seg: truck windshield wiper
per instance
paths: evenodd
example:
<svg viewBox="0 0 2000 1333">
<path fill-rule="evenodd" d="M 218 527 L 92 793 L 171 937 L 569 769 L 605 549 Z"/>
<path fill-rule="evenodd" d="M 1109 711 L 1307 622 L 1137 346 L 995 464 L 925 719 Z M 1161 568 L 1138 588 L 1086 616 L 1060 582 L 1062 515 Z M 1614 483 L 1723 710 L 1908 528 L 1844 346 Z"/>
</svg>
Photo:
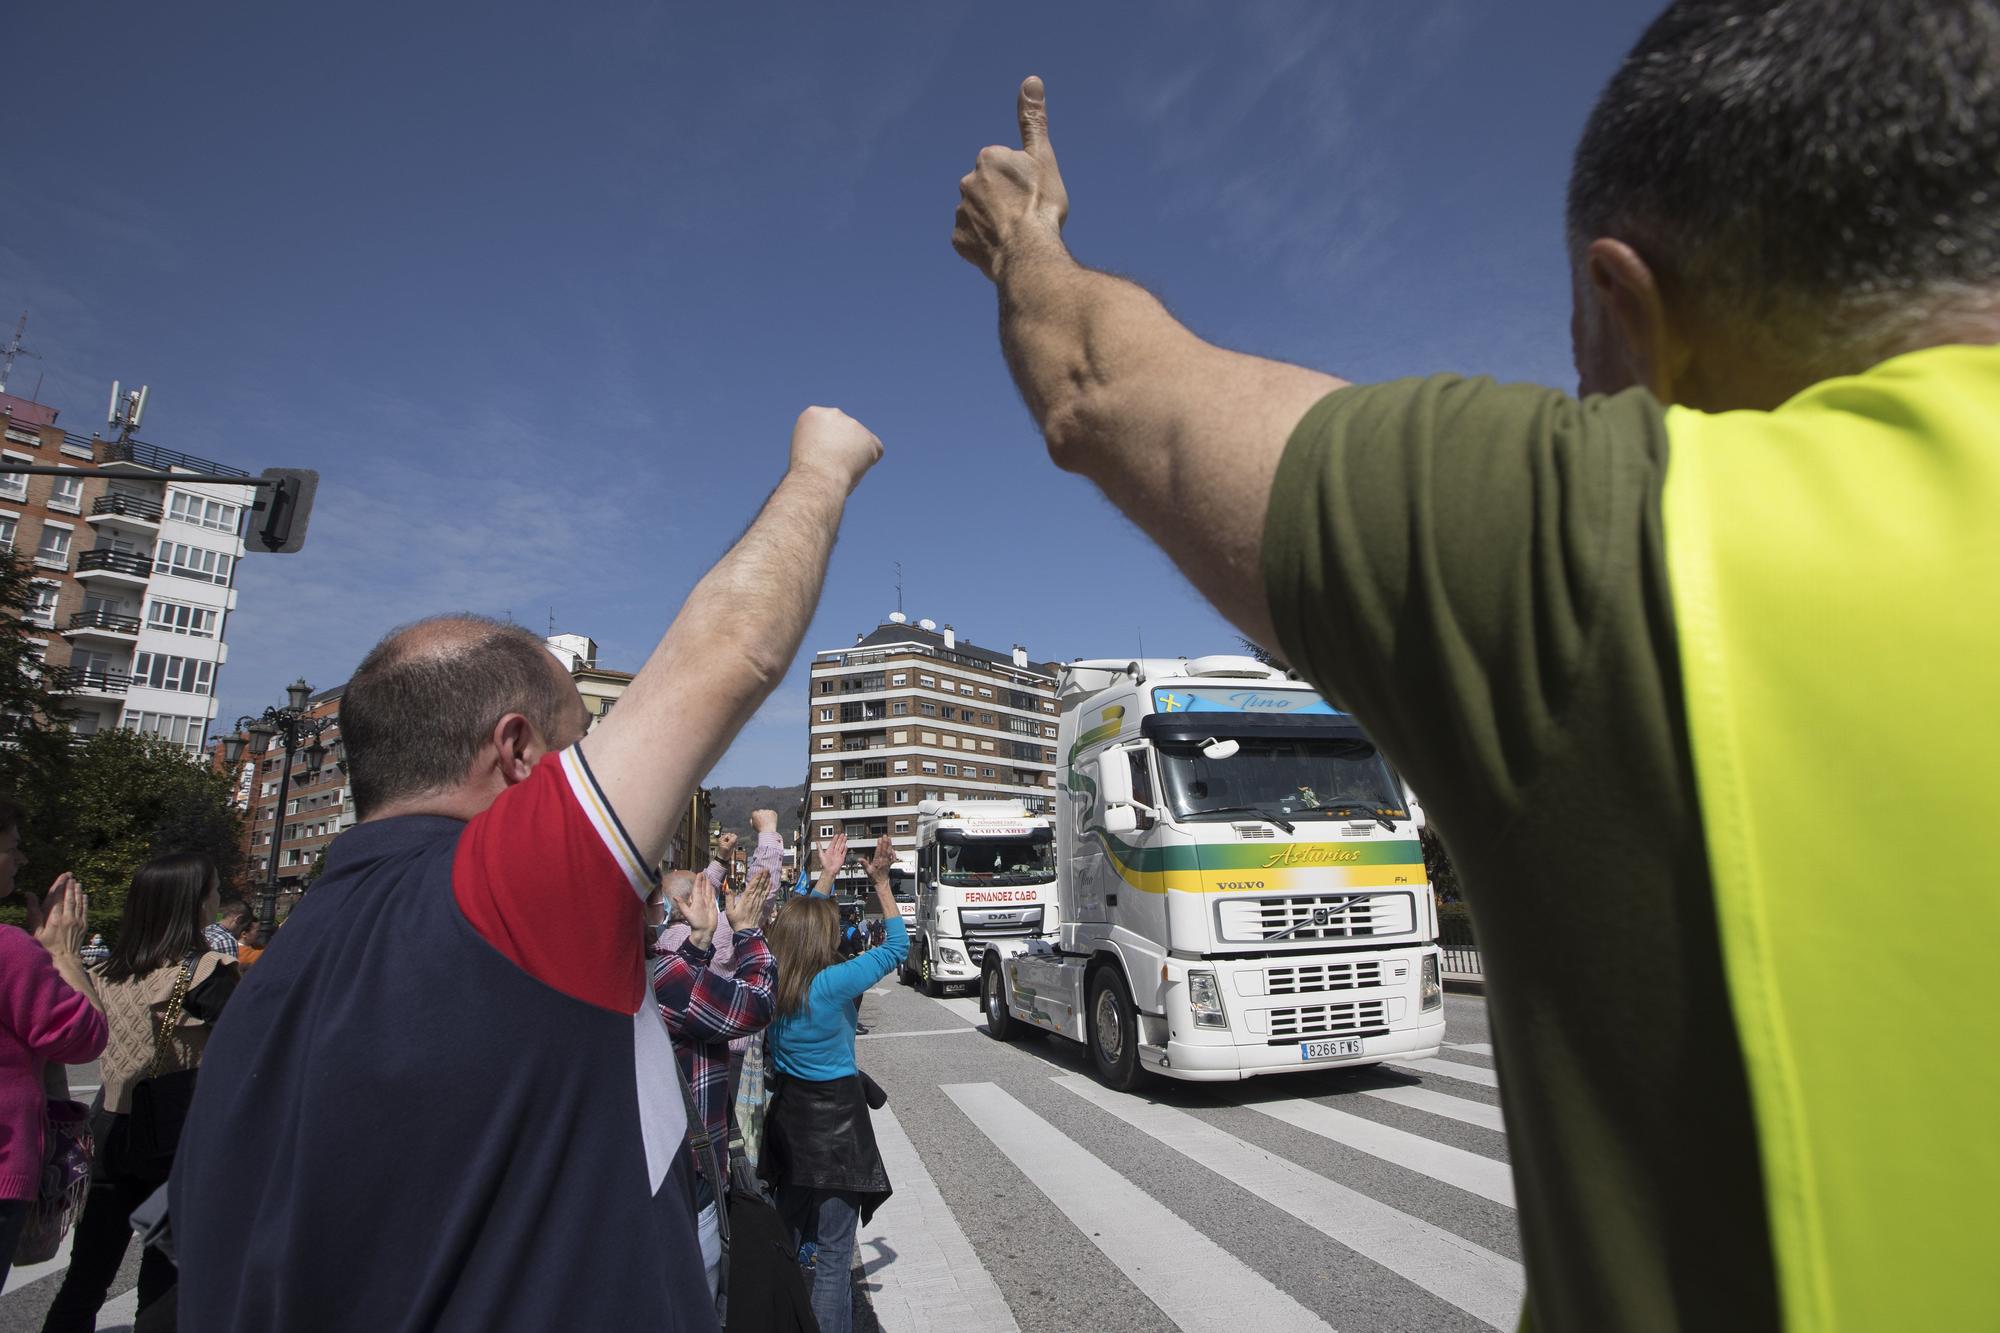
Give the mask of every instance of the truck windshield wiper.
<svg viewBox="0 0 2000 1333">
<path fill-rule="evenodd" d="M 1249 814 L 1274 825 L 1287 833 L 1295 832 L 1295 826 L 1279 814 L 1257 806 L 1241 805 L 1226 806 L 1200 809 L 1189 812 L 1191 817 L 1200 817 L 1223 814 Z"/>
<path fill-rule="evenodd" d="M 1332 812 L 1357 810 L 1365 812 L 1391 832 L 1395 830 L 1395 821 L 1384 812 L 1386 808 L 1379 804 L 1349 802 L 1324 804 L 1318 808 L 1323 812 Z"/>
</svg>

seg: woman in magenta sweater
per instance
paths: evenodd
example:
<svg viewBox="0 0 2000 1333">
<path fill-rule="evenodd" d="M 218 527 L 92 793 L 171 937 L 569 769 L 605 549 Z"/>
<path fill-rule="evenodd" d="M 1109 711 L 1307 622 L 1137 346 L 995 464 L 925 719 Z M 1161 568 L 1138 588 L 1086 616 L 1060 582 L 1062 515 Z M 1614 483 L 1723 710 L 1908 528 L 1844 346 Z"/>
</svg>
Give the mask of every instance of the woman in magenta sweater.
<svg viewBox="0 0 2000 1333">
<path fill-rule="evenodd" d="M 86 927 L 84 894 L 73 876 L 61 875 L 31 918 L 41 917 L 34 935 L 13 926 L 0 926 L 0 1284 L 4 1284 L 21 1231 L 40 1186 L 45 1109 L 44 1070 L 48 1063 L 76 1064 L 96 1059 L 106 1046 L 107 1027 L 79 954 Z M 21 861 L 18 808 L 0 799 L 0 898 L 12 893 Z"/>
</svg>

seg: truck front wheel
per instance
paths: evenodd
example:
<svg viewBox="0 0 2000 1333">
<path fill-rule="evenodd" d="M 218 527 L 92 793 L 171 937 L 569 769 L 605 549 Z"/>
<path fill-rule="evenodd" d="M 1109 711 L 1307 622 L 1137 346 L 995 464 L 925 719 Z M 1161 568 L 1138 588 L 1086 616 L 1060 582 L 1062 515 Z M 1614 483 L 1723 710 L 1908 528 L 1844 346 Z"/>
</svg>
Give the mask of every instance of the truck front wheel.
<svg viewBox="0 0 2000 1333">
<path fill-rule="evenodd" d="M 920 987 L 923 994 L 932 998 L 941 998 L 945 992 L 944 984 L 934 976 L 931 949 L 925 947 L 920 964 Z"/>
<path fill-rule="evenodd" d="M 1007 1000 L 1004 974 L 998 962 L 988 962 L 983 971 L 981 985 L 982 1001 L 988 1033 L 996 1039 L 1005 1042 L 1016 1042 L 1032 1034 L 1036 1030 L 1012 1016 Z"/>
<path fill-rule="evenodd" d="M 1136 1016 L 1127 986 L 1115 966 L 1105 966 L 1094 974 L 1090 983 L 1088 1044 L 1100 1081 L 1114 1090 L 1129 1091 L 1139 1082 L 1141 1071 L 1138 1060 Z"/>
</svg>

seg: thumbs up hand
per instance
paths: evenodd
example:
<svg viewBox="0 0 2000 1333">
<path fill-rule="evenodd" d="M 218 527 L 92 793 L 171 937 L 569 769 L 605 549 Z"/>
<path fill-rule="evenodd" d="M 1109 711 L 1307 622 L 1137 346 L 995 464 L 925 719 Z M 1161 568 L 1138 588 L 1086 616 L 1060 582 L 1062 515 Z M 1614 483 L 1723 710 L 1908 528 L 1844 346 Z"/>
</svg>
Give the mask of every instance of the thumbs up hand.
<svg viewBox="0 0 2000 1333">
<path fill-rule="evenodd" d="M 1060 230 L 1067 214 L 1068 199 L 1049 137 L 1045 93 L 1040 77 L 1030 76 L 1021 84 L 1017 104 L 1021 149 L 992 146 L 980 150 L 973 171 L 960 180 L 961 201 L 956 212 L 952 241 L 955 251 L 996 281 L 1009 257 L 1051 242 L 1060 249 Z"/>
</svg>

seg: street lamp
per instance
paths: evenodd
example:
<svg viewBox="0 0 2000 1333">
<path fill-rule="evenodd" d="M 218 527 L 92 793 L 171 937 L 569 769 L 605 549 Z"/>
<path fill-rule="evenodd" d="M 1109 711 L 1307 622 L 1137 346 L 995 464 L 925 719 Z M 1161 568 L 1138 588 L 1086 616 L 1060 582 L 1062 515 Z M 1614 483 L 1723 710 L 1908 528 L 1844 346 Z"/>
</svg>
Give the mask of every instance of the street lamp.
<svg viewBox="0 0 2000 1333">
<path fill-rule="evenodd" d="M 223 739 L 224 763 L 232 768 L 242 759 L 246 746 L 252 755 L 261 757 L 268 753 L 274 740 L 282 739 L 284 760 L 276 802 L 266 880 L 258 899 L 257 917 L 260 927 L 274 928 L 278 888 L 279 858 L 292 763 L 303 742 L 310 742 L 305 747 L 307 783 L 318 780 L 329 749 L 319 740 L 322 732 L 336 725 L 335 718 L 315 718 L 306 713 L 313 689 L 302 677 L 286 688 L 288 703 L 285 708 L 267 708 L 260 717 L 239 717 L 236 734 Z"/>
</svg>

